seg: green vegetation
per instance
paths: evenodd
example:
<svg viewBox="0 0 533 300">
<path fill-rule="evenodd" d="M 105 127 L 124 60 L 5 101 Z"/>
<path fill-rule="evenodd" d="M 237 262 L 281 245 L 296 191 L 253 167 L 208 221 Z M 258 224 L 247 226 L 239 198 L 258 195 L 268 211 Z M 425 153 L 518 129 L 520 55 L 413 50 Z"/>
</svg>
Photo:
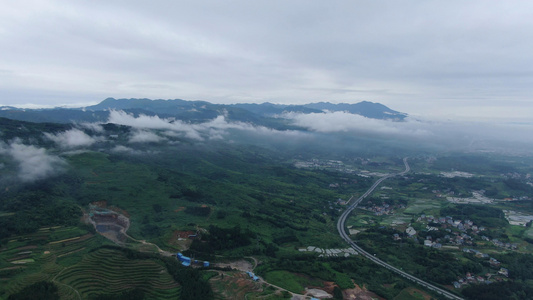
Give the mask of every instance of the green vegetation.
<svg viewBox="0 0 533 300">
<path fill-rule="evenodd" d="M 209 299 L 222 297 L 225 283 L 233 284 L 227 288 L 251 299 L 283 299 L 289 297 L 266 286 L 258 287 L 239 271 L 221 270 L 229 279 L 211 271 L 183 267 L 175 258 L 161 257 L 155 245 L 170 252 L 180 251 L 197 259 L 206 259 L 214 263 L 251 256 L 261 263 L 253 271 L 268 281 L 294 292 L 301 292 L 307 287 L 333 281 L 335 298 L 340 299 L 340 290 L 362 285 L 386 299 L 421 298 L 410 291 L 411 283 L 359 256 L 337 257 L 300 252 L 299 248 L 313 246 L 325 249 L 342 249 L 348 246 L 337 234 L 336 222 L 349 197 L 363 194 L 376 178 L 356 176 L 358 171 L 393 173 L 403 169 L 401 157 L 395 152 L 372 154 L 377 145 L 356 152 L 350 147 L 334 152 L 304 146 L 254 146 L 238 140 L 233 144 L 219 141 L 194 142 L 181 137 L 168 144 L 140 144 L 130 153 L 113 151 L 115 143 L 105 142 L 91 150 L 65 153 L 42 136 L 42 131 L 58 132 L 72 127 L 64 125 L 37 125 L 0 120 L 3 136 L 12 139 L 23 132 L 22 141 L 42 146 L 65 161 L 65 169 L 48 177 L 29 183 L 16 180 L 17 164 L 0 155 L 0 164 L 7 175 L 0 182 L 0 299 L 30 292 L 34 283 L 52 292 L 54 285 L 60 298 L 116 299 L 137 297 L 155 299 Z M 533 237 L 530 228 L 510 226 L 501 210 L 510 209 L 533 212 L 527 175 L 532 164 L 520 164 L 505 158 L 470 155 L 447 155 L 434 159 L 411 159 L 418 170 L 387 181 L 359 206 L 347 222 L 360 232 L 355 238 L 359 244 L 386 261 L 424 279 L 448 286 L 467 272 L 481 274 L 499 271 L 485 259 L 462 253 L 460 247 L 437 250 L 405 237 L 405 229 L 411 224 L 420 234 L 422 240 L 428 235 L 438 238 L 460 232 L 452 227 L 448 233 L 429 231 L 426 225 L 445 229 L 441 224 L 416 222 L 421 214 L 467 219 L 487 228 L 481 235 L 507 243 L 516 243 L 519 251 L 532 251 Z M 503 288 L 517 287 L 517 295 L 528 295 L 533 266 L 530 254 L 515 253 L 509 246 L 505 251 L 479 236 L 468 247 L 477 247 L 500 261 L 502 267 L 509 268 L 509 285 L 500 284 Z M 129 219 L 128 236 L 119 247 L 97 233 L 92 226 L 79 223 L 83 214 L 89 214 L 89 204 L 97 202 L 99 206 L 119 212 Z M 510 197 L 523 200 L 485 205 L 460 205 L 447 202 L 445 196 L 468 197 L 481 189 L 488 196 L 499 199 Z M 338 172 L 334 167 L 319 169 L 297 169 L 291 162 L 316 158 L 324 160 L 340 159 L 357 172 Z M 116 143 L 126 145 L 130 127 L 105 124 L 106 134 L 114 134 Z M 438 173 L 453 169 L 473 173 L 473 178 L 444 178 Z M 372 206 L 392 207 L 390 214 L 371 212 Z M 178 232 L 197 235 L 194 241 L 178 239 Z M 470 296 L 475 287 L 464 288 L 464 294 Z M 393 240 L 394 233 L 402 236 L 402 240 Z"/>
<path fill-rule="evenodd" d="M 425 300 L 425 298 L 430 296 L 420 291 L 413 288 L 407 288 L 403 290 L 393 299 L 396 300 Z"/>
<path fill-rule="evenodd" d="M 308 281 L 304 278 L 300 276 L 300 277 L 296 275 L 286 271 L 270 271 L 265 274 L 265 278 L 268 282 L 281 287 L 288 290 L 292 292 L 301 294 L 304 290 L 304 287 L 309 285 Z"/>
<path fill-rule="evenodd" d="M 533 299 L 533 288 L 519 283 L 511 282 L 503 282 L 501 283 L 495 283 L 488 285 L 474 285 L 470 286 L 463 291 L 463 293 L 468 299 L 477 300 L 488 300 L 511 299 Z"/>
<path fill-rule="evenodd" d="M 54 300 L 59 299 L 58 289 L 56 285 L 50 282 L 42 281 L 41 282 L 37 282 L 26 287 L 17 293 L 13 294 L 8 297 L 8 300 L 32 300 L 36 299 L 45 300 Z"/>
<path fill-rule="evenodd" d="M 118 250 L 98 249 L 83 257 L 81 261 L 60 273 L 56 278 L 57 281 L 72 288 L 80 293 L 89 297 L 95 297 L 99 294 L 106 294 L 126 292 L 133 286 L 140 289 L 150 297 L 160 299 L 168 299 L 177 298 L 180 292 L 180 288 L 169 274 L 164 267 L 159 264 L 155 261 L 148 259 L 130 259 L 123 255 Z"/>
<path fill-rule="evenodd" d="M 122 292 L 118 294 L 110 294 L 100 295 L 90 298 L 92 300 L 141 300 L 145 299 L 145 293 L 142 289 L 136 288 L 131 290 Z"/>
<path fill-rule="evenodd" d="M 358 234 L 358 240 L 362 246 L 372 253 L 376 253 L 376 256 L 415 275 L 440 284 L 449 284 L 454 281 L 459 276 L 463 276 L 467 272 L 472 272 L 476 273 L 481 271 L 482 267 L 479 263 L 473 262 L 459 261 L 450 253 L 429 248 L 422 245 L 418 245 L 411 240 L 401 243 L 392 239 L 393 234 L 398 232 L 393 230 L 382 228 L 372 228 Z"/>
<path fill-rule="evenodd" d="M 229 229 L 221 228 L 210 224 L 208 234 L 203 234 L 201 240 L 195 240 L 191 246 L 190 250 L 192 251 L 210 253 L 221 250 L 232 249 L 246 246 L 251 244 L 251 239 L 255 236 L 249 231 L 242 231 L 239 225 Z"/>
<path fill-rule="evenodd" d="M 494 255 L 505 265 L 509 271 L 509 278 L 516 279 L 525 282 L 528 280 L 533 280 L 533 254 L 513 253 L 509 253 L 504 255 Z"/>
</svg>

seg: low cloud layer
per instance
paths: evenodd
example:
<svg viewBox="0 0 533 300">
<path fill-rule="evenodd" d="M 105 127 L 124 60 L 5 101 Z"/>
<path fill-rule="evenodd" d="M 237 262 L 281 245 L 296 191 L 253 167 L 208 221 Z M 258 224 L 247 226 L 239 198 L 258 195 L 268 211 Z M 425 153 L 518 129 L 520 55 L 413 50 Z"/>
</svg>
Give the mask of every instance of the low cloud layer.
<svg viewBox="0 0 533 300">
<path fill-rule="evenodd" d="M 355 132 L 366 135 L 371 134 L 414 136 L 426 137 L 434 134 L 429 131 L 418 121 L 410 120 L 407 122 L 395 122 L 391 121 L 367 118 L 359 115 L 343 112 L 328 112 L 326 113 L 313 113 L 309 114 L 293 113 L 285 114 L 283 117 L 293 120 L 295 125 L 307 128 L 313 131 L 326 133 L 331 132 Z"/>
<path fill-rule="evenodd" d="M 10 144 L 0 144 L 0 155 L 5 155 L 11 157 L 18 165 L 18 178 L 25 182 L 31 182 L 45 178 L 61 172 L 67 164 L 63 159 L 47 153 L 46 149 L 30 145 L 23 144 L 19 141 L 15 141 Z"/>
<path fill-rule="evenodd" d="M 98 133 L 102 133 L 105 131 L 101 124 L 97 123 L 79 123 L 78 126 L 85 128 Z"/>
<path fill-rule="evenodd" d="M 158 116 L 154 116 L 140 115 L 136 117 L 123 111 L 116 111 L 110 111 L 108 122 L 111 123 L 129 126 L 139 129 L 149 129 L 170 130 L 170 131 L 183 133 L 186 137 L 198 140 L 202 140 L 203 139 L 197 131 L 190 125 L 178 120 L 171 120 L 163 119 Z"/>
<path fill-rule="evenodd" d="M 166 139 L 150 131 L 142 130 L 137 131 L 133 132 L 129 139 L 129 143 L 157 143 L 166 140 Z"/>
<path fill-rule="evenodd" d="M 292 120 L 294 124 L 315 132 L 326 133 L 346 133 L 364 137 L 370 137 L 408 141 L 414 141 L 421 144 L 428 143 L 438 144 L 442 146 L 456 149 L 465 147 L 476 148 L 486 148 L 490 149 L 501 148 L 508 143 L 515 145 L 522 145 L 531 144 L 529 137 L 533 129 L 533 124 L 491 123 L 486 122 L 432 121 L 407 118 L 405 122 L 396 122 L 385 120 L 370 119 L 357 115 L 344 112 L 311 113 L 310 114 L 290 113 L 284 114 L 282 117 Z"/>
<path fill-rule="evenodd" d="M 121 145 L 118 145 L 109 150 L 111 153 L 118 154 L 140 155 L 156 155 L 160 153 L 160 151 L 154 150 L 139 150 L 129 147 Z"/>
<path fill-rule="evenodd" d="M 55 142 L 59 146 L 63 148 L 75 148 L 80 147 L 89 146 L 97 142 L 99 139 L 88 135 L 82 131 L 75 128 L 70 130 L 63 132 L 55 134 L 48 133 L 44 133 L 45 137 Z"/>
<path fill-rule="evenodd" d="M 136 134 L 135 132 L 130 142 L 161 142 L 163 138 L 154 134 L 150 134 L 144 129 L 162 130 L 164 135 L 171 137 L 181 136 L 195 140 L 200 141 L 218 139 L 223 139 L 229 130 L 238 130 L 256 133 L 263 135 L 284 135 L 295 136 L 303 134 L 296 131 L 279 131 L 260 126 L 255 126 L 247 123 L 239 122 L 227 122 L 225 116 L 221 115 L 210 121 L 196 124 L 186 123 L 180 120 L 166 119 L 155 116 L 140 115 L 136 117 L 123 111 L 111 111 L 108 122 L 117 124 L 130 126 L 139 130 Z"/>
</svg>

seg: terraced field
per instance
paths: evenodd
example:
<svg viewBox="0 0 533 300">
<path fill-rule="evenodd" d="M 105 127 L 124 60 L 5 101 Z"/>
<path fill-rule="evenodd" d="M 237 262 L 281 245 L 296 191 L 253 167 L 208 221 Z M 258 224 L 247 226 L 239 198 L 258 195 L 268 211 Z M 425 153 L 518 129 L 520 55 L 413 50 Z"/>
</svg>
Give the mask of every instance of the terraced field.
<svg viewBox="0 0 533 300">
<path fill-rule="evenodd" d="M 71 292 L 66 288 L 62 288 L 60 291 L 65 298 L 72 296 L 72 291 L 76 291 L 84 298 L 86 298 L 100 294 L 106 294 L 117 293 L 134 288 L 139 288 L 146 292 L 147 299 L 176 299 L 179 297 L 180 287 L 167 272 L 165 267 L 151 260 L 129 260 L 119 251 L 107 249 L 100 249 L 96 251 L 85 255 L 79 263 L 60 272 L 54 280 L 64 287 L 70 287 Z"/>
<path fill-rule="evenodd" d="M 56 275 L 60 273 L 64 268 L 61 264 L 80 261 L 83 254 L 87 253 L 89 249 L 101 244 L 101 239 L 83 230 L 76 227 L 58 227 L 56 228 L 44 228 L 35 233 L 15 238 L 4 245 L 0 251 L 0 297 L 5 297 L 20 290 L 26 286 L 41 281 L 52 281 Z"/>
</svg>

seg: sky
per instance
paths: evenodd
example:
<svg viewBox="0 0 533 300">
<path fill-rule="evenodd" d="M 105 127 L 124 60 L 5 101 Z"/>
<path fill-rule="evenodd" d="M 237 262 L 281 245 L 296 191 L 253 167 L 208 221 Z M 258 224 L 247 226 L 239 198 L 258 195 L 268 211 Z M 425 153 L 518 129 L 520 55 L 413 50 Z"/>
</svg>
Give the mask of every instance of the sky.
<svg viewBox="0 0 533 300">
<path fill-rule="evenodd" d="M 395 110 L 414 115 L 444 119 L 465 119 L 533 122 L 533 1 L 406 1 L 179 1 L 99 1 L 16 1 L 0 0 L 0 104 L 24 107 L 81 106 L 97 103 L 108 97 L 129 98 L 204 100 L 214 103 L 259 103 L 266 102 L 296 104 L 324 101 L 336 103 L 379 102 Z"/>
</svg>

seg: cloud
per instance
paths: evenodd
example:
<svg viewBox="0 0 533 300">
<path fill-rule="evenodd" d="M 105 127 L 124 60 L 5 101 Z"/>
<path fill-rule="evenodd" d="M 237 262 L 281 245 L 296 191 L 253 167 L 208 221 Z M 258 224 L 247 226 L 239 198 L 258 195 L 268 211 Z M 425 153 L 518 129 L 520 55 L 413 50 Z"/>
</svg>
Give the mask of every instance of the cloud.
<svg viewBox="0 0 533 300">
<path fill-rule="evenodd" d="M 251 124 L 240 122 L 228 122 L 224 116 L 220 115 L 209 121 L 202 123 L 186 123 L 180 120 L 166 119 L 155 116 L 140 115 L 136 117 L 123 111 L 110 111 L 108 122 L 117 124 L 130 126 L 140 130 L 134 136 L 139 135 L 139 141 L 143 141 L 143 138 L 150 139 L 151 142 L 161 142 L 163 138 L 154 134 L 149 134 L 145 129 L 163 130 L 162 134 L 171 137 L 181 136 L 199 141 L 224 139 L 227 134 L 232 130 L 249 132 L 264 135 L 287 135 L 294 136 L 302 134 L 295 131 L 279 131 L 260 126 L 255 126 Z"/>
<path fill-rule="evenodd" d="M 476 150 L 483 149 L 502 150 L 506 147 L 517 150 L 531 146 L 530 134 L 533 130 L 533 123 L 506 123 L 463 121 L 435 121 L 424 119 L 407 118 L 405 122 L 397 122 L 366 118 L 362 116 L 343 112 L 326 112 L 309 114 L 293 113 L 287 113 L 280 116 L 291 120 L 296 125 L 318 133 L 344 133 L 355 136 L 407 142 L 417 142 L 411 146 L 415 148 L 419 145 L 436 145 L 450 149 Z"/>
<path fill-rule="evenodd" d="M 487 112 L 490 116 L 514 118 L 519 116 L 527 118 L 533 114 L 533 109 L 529 103 L 533 82 L 532 69 L 533 25 L 530 14 L 533 4 L 529 1 L 430 1 L 420 2 L 346 1 L 309 4 L 303 0 L 284 3 L 283 10 L 273 1 L 232 1 L 223 6 L 219 1 L 101 1 L 21 1 L 7 1 L 0 12 L 0 95 L 6 105 L 61 103 L 102 99 L 108 96 L 162 98 L 203 99 L 214 102 L 259 102 L 300 103 L 325 100 L 336 102 L 378 101 L 399 110 L 414 114 L 443 114 L 481 117 Z"/>
<path fill-rule="evenodd" d="M 149 116 L 141 114 L 137 117 L 122 111 L 111 110 L 108 121 L 110 123 L 130 126 L 134 128 L 143 129 L 164 129 L 176 132 L 180 132 L 190 139 L 203 140 L 199 133 L 190 125 L 178 120 L 162 119 L 158 116 Z"/>
<path fill-rule="evenodd" d="M 122 145 L 118 145 L 111 149 L 112 152 L 118 152 L 116 153 L 125 152 L 131 152 L 135 151 L 135 150 L 129 147 L 127 147 Z"/>
<path fill-rule="evenodd" d="M 97 142 L 99 138 L 92 137 L 88 135 L 82 131 L 75 128 L 70 130 L 63 132 L 55 134 L 48 133 L 44 133 L 45 137 L 53 141 L 61 147 L 64 148 L 73 148 L 80 147 L 89 146 Z"/>
<path fill-rule="evenodd" d="M 79 123 L 78 126 L 85 128 L 98 133 L 103 133 L 105 130 L 102 126 L 101 124 L 97 123 Z"/>
<path fill-rule="evenodd" d="M 129 139 L 129 143 L 156 143 L 161 142 L 166 140 L 166 139 L 152 132 L 144 130 L 139 130 L 132 133 Z"/>
<path fill-rule="evenodd" d="M 325 113 L 313 113 L 309 114 L 293 113 L 287 113 L 281 116 L 293 120 L 294 124 L 317 132 L 355 132 L 366 135 L 376 134 L 385 135 L 415 136 L 420 137 L 427 137 L 433 135 L 432 131 L 428 131 L 420 122 L 411 119 L 407 122 L 395 122 L 386 120 L 372 119 L 355 114 L 343 112 L 327 112 Z"/>
<path fill-rule="evenodd" d="M 139 155 L 140 154 L 145 153 L 143 152 L 126 146 L 120 145 L 118 145 L 111 149 L 111 152 L 116 153 L 135 154 Z"/>
<path fill-rule="evenodd" d="M 0 154 L 9 155 L 18 165 L 18 178 L 25 182 L 31 182 L 45 178 L 59 173 L 63 171 L 67 163 L 62 159 L 56 156 L 48 154 L 44 148 L 39 148 L 35 146 L 23 144 L 17 140 L 8 145 L 4 144 L 0 146 Z"/>
<path fill-rule="evenodd" d="M 110 150 L 112 153 L 119 154 L 141 155 L 154 155 L 160 153 L 159 151 L 150 150 L 144 151 L 138 150 L 125 146 L 121 145 L 117 145 Z"/>
</svg>

